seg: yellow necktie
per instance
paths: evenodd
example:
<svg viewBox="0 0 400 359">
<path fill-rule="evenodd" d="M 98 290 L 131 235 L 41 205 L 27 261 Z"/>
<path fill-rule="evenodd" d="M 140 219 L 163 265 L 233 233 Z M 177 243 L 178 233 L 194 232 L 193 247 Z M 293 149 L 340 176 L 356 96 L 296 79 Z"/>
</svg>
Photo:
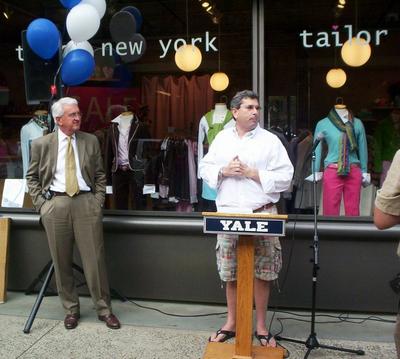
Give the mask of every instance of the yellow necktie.
<svg viewBox="0 0 400 359">
<path fill-rule="evenodd" d="M 79 192 L 79 188 L 76 173 L 76 167 L 74 154 L 74 150 L 71 142 L 72 138 L 71 136 L 66 137 L 68 141 L 65 159 L 65 183 L 66 187 L 65 192 L 71 197 Z"/>
</svg>

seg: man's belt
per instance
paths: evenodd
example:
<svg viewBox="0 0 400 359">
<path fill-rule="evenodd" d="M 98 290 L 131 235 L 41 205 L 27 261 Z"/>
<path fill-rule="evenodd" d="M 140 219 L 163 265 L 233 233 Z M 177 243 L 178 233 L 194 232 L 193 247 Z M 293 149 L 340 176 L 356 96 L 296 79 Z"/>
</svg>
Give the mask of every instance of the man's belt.
<svg viewBox="0 0 400 359">
<path fill-rule="evenodd" d="M 254 210 L 253 209 L 253 213 L 257 213 L 262 212 L 271 208 L 275 205 L 275 203 L 271 203 L 273 202 L 266 204 Z"/>
<path fill-rule="evenodd" d="M 48 192 L 50 192 L 52 196 L 70 196 L 65 192 L 60 192 L 51 190 Z M 73 196 L 73 197 L 83 194 L 89 193 L 92 191 L 79 191 L 78 193 Z"/>
</svg>

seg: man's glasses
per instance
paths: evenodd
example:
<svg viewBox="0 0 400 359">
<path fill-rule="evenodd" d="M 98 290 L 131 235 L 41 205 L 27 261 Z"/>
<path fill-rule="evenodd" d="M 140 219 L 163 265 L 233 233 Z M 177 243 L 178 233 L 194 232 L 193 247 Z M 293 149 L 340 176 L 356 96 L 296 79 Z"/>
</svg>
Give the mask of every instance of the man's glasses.
<svg viewBox="0 0 400 359">
<path fill-rule="evenodd" d="M 80 112 L 75 112 L 67 114 L 67 117 L 72 118 L 80 118 L 82 117 L 82 113 Z"/>
<path fill-rule="evenodd" d="M 243 108 L 247 110 L 254 110 L 254 109 L 258 111 L 262 110 L 261 109 L 261 107 L 259 106 L 251 105 L 248 105 L 244 106 L 240 106 Z"/>
</svg>

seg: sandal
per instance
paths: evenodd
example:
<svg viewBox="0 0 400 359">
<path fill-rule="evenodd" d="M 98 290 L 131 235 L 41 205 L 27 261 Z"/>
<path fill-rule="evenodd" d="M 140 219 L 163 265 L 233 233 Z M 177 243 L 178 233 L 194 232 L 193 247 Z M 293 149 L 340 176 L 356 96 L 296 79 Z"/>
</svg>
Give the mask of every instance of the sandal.
<svg viewBox="0 0 400 359">
<path fill-rule="evenodd" d="M 258 335 L 257 331 L 253 334 L 255 334 L 255 336 L 260 343 L 261 346 L 268 346 L 269 342 L 274 336 L 270 333 L 269 333 L 266 335 Z M 284 346 L 277 342 L 276 343 L 276 347 L 278 346 L 282 348 L 284 350 L 283 357 L 283 358 L 287 358 L 290 356 L 290 352 Z M 263 340 L 266 341 L 267 344 L 266 345 L 264 344 Z"/>
<path fill-rule="evenodd" d="M 216 331 L 215 340 L 219 335 L 223 335 L 222 339 L 217 341 L 212 341 L 210 336 L 208 341 L 211 342 L 219 342 L 221 343 L 226 341 L 230 339 L 235 337 L 236 336 L 236 332 L 232 331 L 222 330 L 224 329 L 220 329 Z"/>
</svg>

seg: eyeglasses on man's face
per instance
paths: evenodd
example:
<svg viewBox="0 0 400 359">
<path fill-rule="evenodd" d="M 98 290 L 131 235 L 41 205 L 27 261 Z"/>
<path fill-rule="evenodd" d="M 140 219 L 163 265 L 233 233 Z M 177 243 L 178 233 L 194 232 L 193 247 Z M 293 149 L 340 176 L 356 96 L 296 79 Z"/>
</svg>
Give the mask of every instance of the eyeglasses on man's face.
<svg viewBox="0 0 400 359">
<path fill-rule="evenodd" d="M 82 113 L 78 111 L 76 112 L 74 112 L 67 114 L 68 119 L 69 118 L 80 118 L 82 117 Z"/>
<path fill-rule="evenodd" d="M 254 110 L 260 111 L 261 109 L 262 108 L 258 105 L 241 105 L 241 108 L 245 109 L 250 111 L 256 109 Z"/>
</svg>

